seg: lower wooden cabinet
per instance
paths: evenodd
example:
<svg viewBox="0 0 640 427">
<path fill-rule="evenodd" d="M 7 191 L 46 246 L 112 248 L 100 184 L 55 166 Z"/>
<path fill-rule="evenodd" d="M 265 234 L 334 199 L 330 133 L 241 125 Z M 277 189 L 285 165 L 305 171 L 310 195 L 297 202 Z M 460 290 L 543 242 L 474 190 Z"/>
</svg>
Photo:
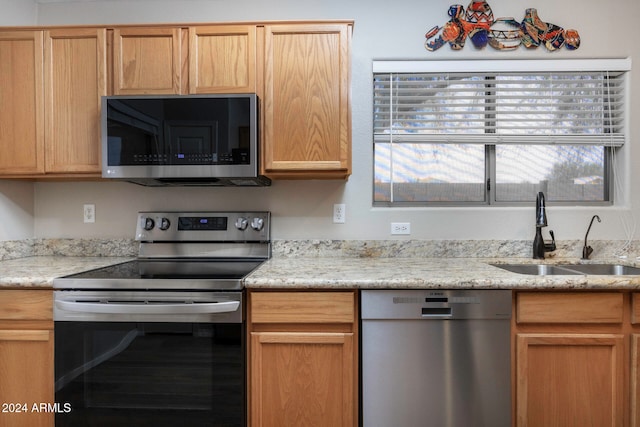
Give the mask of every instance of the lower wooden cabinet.
<svg viewBox="0 0 640 427">
<path fill-rule="evenodd" d="M 623 335 L 617 334 L 517 334 L 517 404 L 518 426 L 564 427 L 571 426 L 622 426 L 624 417 L 623 401 L 624 395 L 624 344 Z"/>
<path fill-rule="evenodd" d="M 250 425 L 263 427 L 346 426 L 352 427 L 358 425 L 357 329 L 356 292 L 250 292 L 249 326 L 250 332 L 249 355 L 249 415 Z"/>
<path fill-rule="evenodd" d="M 52 300 L 52 290 L 0 290 L 0 406 L 0 427 L 50 427 L 54 425 L 54 413 L 53 409 L 54 397 L 54 350 Z"/>
<path fill-rule="evenodd" d="M 631 427 L 640 427 L 640 333 L 632 334 L 631 341 L 632 353 L 631 376 Z"/>
<path fill-rule="evenodd" d="M 628 425 L 629 373 L 630 352 L 626 321 L 628 317 L 630 295 L 620 292 L 518 292 L 515 299 L 514 346 L 514 401 L 515 425 L 519 427 L 562 427 L 603 426 L 620 427 Z"/>
</svg>

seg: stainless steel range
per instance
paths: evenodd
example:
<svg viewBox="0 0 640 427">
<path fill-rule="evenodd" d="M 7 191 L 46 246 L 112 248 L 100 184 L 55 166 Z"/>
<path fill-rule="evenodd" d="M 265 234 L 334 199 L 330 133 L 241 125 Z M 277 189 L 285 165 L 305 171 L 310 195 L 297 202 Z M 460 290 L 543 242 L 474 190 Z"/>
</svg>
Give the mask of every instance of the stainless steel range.
<svg viewBox="0 0 640 427">
<path fill-rule="evenodd" d="M 270 214 L 266 212 L 141 212 L 138 216 L 136 238 L 140 243 L 137 260 L 68 276 L 54 280 L 55 361 L 56 365 L 56 402 L 67 404 L 69 411 L 56 414 L 56 426 L 100 425 L 117 426 L 171 426 L 179 424 L 194 426 L 245 426 L 246 400 L 243 279 L 271 256 Z"/>
</svg>

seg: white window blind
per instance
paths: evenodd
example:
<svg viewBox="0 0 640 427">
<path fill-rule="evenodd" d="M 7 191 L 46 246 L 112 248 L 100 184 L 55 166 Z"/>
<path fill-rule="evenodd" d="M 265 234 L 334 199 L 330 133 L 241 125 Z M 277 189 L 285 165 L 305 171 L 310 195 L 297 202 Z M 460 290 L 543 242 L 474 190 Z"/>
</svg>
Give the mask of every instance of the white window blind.
<svg viewBox="0 0 640 427">
<path fill-rule="evenodd" d="M 373 85 L 374 105 L 374 141 L 385 143 L 419 142 L 469 144 L 566 144 L 621 146 L 625 143 L 626 73 L 630 68 L 630 60 L 623 60 L 465 61 L 374 61 Z"/>
</svg>

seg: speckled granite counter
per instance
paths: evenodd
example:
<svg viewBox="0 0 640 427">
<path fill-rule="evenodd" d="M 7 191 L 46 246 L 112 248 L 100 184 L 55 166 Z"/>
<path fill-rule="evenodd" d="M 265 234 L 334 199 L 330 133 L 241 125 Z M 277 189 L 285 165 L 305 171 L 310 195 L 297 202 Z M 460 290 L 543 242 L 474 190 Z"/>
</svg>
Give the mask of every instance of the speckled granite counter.
<svg viewBox="0 0 640 427">
<path fill-rule="evenodd" d="M 492 263 L 530 263 L 535 261 L 524 258 L 501 258 L 497 259 L 479 258 L 359 258 L 285 258 L 272 258 L 251 274 L 245 281 L 245 286 L 250 289 L 294 289 L 317 288 L 347 289 L 354 288 L 364 289 L 457 288 L 498 289 L 640 289 L 640 276 L 559 275 L 555 276 L 540 276 L 512 273 L 489 264 Z M 557 259 L 544 262 L 551 263 L 573 263 L 575 259 Z M 607 262 L 634 265 L 634 263 L 618 260 L 601 260 L 597 263 Z"/>
<path fill-rule="evenodd" d="M 389 288 L 408 289 L 412 288 L 559 289 L 640 289 L 640 276 L 614 276 L 580 275 L 540 276 L 512 273 L 489 264 L 492 263 L 539 263 L 530 258 L 531 241 L 373 241 L 294 240 L 273 242 L 273 257 L 246 278 L 245 286 L 250 289 L 367 288 Z M 137 253 L 137 242 L 127 239 L 112 240 L 106 239 L 36 239 L 26 244 L 22 242 L 4 242 L 0 247 L 0 288 L 14 288 L 51 287 L 54 278 L 121 262 L 134 258 Z M 640 241 L 593 241 L 595 250 L 592 263 L 618 263 L 640 267 Z M 558 248 L 545 263 L 579 263 L 583 241 L 558 242 Z"/>
<path fill-rule="evenodd" d="M 118 257 L 79 257 L 57 256 L 36 256 L 0 261 L 0 288 L 34 288 L 38 287 L 47 288 L 52 288 L 54 278 L 102 267 L 125 261 L 132 258 Z"/>
</svg>

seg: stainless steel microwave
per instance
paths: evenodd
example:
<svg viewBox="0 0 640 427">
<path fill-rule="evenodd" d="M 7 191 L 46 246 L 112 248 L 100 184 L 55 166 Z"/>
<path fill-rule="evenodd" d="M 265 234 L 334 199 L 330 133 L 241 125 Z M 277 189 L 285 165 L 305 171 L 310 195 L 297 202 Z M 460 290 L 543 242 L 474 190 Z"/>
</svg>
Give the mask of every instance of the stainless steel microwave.
<svg viewBox="0 0 640 427">
<path fill-rule="evenodd" d="M 102 98 L 102 177 L 123 180 L 149 186 L 261 186 L 270 185 L 270 179 L 259 175 L 258 98 L 255 94 L 217 94 L 213 95 L 173 95 L 107 96 Z"/>
</svg>

